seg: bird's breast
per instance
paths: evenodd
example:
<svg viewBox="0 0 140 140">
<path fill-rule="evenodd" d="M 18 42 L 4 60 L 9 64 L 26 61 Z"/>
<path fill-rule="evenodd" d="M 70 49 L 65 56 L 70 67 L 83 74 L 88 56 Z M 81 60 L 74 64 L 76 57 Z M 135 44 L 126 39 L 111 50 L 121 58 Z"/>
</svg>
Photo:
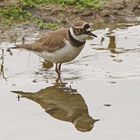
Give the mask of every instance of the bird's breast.
<svg viewBox="0 0 140 140">
<path fill-rule="evenodd" d="M 44 59 L 51 62 L 56 63 L 61 63 L 68 62 L 76 58 L 83 48 L 84 46 L 79 47 L 75 47 L 70 44 L 68 40 L 65 40 L 65 46 L 53 52 L 44 51 L 42 52 L 37 52 L 35 53 Z"/>
</svg>

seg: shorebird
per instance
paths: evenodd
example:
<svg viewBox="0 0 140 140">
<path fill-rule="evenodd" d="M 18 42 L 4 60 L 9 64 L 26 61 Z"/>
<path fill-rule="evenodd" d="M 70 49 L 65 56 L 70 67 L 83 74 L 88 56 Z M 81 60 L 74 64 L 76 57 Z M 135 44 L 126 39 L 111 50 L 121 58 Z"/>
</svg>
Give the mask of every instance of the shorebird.
<svg viewBox="0 0 140 140">
<path fill-rule="evenodd" d="M 89 36 L 97 37 L 96 35 L 92 33 L 91 25 L 89 23 L 82 21 L 80 21 L 75 23 L 69 28 L 64 28 L 51 32 L 49 32 L 46 36 L 41 38 L 33 43 L 29 44 L 24 44 L 16 45 L 15 49 L 16 48 L 21 48 L 32 51 L 33 52 L 42 58 L 47 62 L 51 62 L 56 64 L 55 69 L 56 73 L 60 76 L 61 68 L 61 64 L 67 62 L 71 61 L 76 58 L 83 48 L 85 44 L 86 40 Z"/>
</svg>

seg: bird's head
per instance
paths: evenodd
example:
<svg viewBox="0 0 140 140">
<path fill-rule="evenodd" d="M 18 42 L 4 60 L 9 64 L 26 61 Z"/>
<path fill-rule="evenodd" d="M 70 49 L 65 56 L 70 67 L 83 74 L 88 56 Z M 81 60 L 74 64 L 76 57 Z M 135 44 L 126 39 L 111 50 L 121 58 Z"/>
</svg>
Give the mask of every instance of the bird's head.
<svg viewBox="0 0 140 140">
<path fill-rule="evenodd" d="M 90 24 L 86 22 L 81 21 L 79 22 L 74 23 L 72 27 L 70 29 L 71 34 L 75 39 L 81 41 L 85 41 L 89 36 L 98 37 L 93 33 L 92 32 L 92 28 L 91 24 Z"/>
</svg>

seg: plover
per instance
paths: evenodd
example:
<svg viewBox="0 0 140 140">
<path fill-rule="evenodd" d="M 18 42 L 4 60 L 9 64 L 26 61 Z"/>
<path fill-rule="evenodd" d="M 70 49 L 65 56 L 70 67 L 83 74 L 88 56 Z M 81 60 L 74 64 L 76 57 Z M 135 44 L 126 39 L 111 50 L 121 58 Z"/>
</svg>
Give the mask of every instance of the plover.
<svg viewBox="0 0 140 140">
<path fill-rule="evenodd" d="M 60 77 L 61 65 L 61 64 L 67 62 L 71 61 L 76 58 L 83 48 L 85 44 L 86 40 L 89 36 L 97 37 L 96 35 L 92 33 L 92 31 L 91 27 L 89 23 L 82 21 L 80 21 L 75 23 L 69 28 L 64 28 L 51 32 L 49 32 L 46 36 L 41 38 L 33 43 L 29 44 L 24 44 L 18 45 L 14 48 L 23 48 L 29 50 L 33 52 L 45 60 L 45 61 L 54 63 L 56 64 L 55 69 L 55 70 Z"/>
</svg>

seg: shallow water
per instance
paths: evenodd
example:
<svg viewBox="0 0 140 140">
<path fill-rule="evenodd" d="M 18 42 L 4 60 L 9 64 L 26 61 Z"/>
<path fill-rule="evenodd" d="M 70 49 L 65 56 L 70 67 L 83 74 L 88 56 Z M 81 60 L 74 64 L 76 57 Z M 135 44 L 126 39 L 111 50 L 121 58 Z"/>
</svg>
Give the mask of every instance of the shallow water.
<svg viewBox="0 0 140 140">
<path fill-rule="evenodd" d="M 140 88 L 139 86 L 140 78 L 140 25 L 112 30 L 108 28 L 95 31 L 99 38 L 88 41 L 84 49 L 78 57 L 73 61 L 66 64 L 62 65 L 62 73 L 61 80 L 64 84 L 56 84 L 57 75 L 55 73 L 54 68 L 48 69 L 42 67 L 43 60 L 34 54 L 31 53 L 24 50 L 8 50 L 5 49 L 14 45 L 4 42 L 0 44 L 0 104 L 1 102 L 0 110 L 1 114 L 0 121 L 0 139 L 5 140 L 20 140 L 24 139 L 28 140 L 49 139 L 51 140 L 62 139 L 74 140 L 79 139 L 83 140 L 88 139 L 94 139 L 99 140 L 103 139 L 116 140 L 137 140 L 140 136 L 140 111 Z"/>
</svg>

